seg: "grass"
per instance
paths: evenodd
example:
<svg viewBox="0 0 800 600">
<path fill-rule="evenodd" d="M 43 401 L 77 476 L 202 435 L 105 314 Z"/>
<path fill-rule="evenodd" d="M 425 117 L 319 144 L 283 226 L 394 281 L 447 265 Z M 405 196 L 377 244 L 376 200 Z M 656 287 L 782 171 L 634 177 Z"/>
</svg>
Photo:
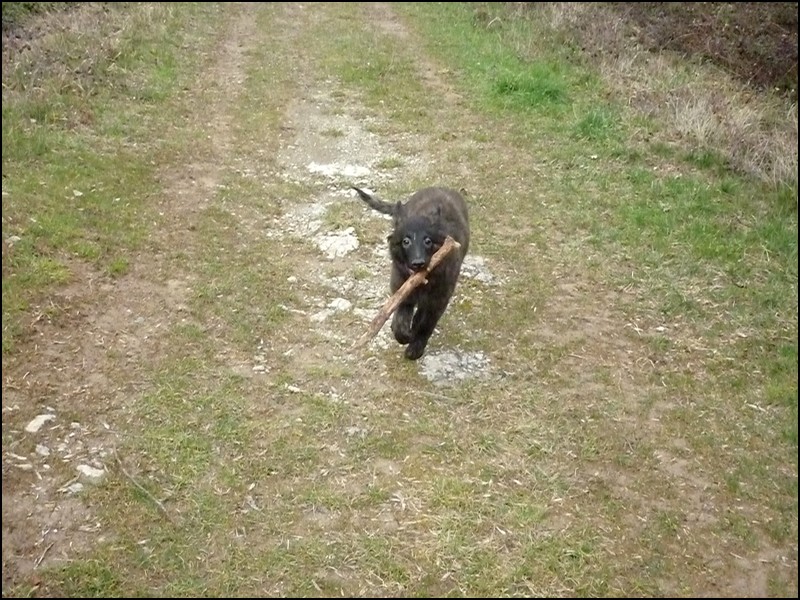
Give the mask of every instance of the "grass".
<svg viewBox="0 0 800 600">
<path fill-rule="evenodd" d="M 403 160 L 398 157 L 388 157 L 382 159 L 375 164 L 376 168 L 381 169 L 395 169 L 403 166 Z"/>
<path fill-rule="evenodd" d="M 107 33 L 124 14 L 107 13 L 91 5 L 83 9 L 55 15 L 64 29 L 49 33 L 34 50 L 22 53 L 4 74 L 3 120 L 3 169 L 9 179 L 4 185 L 3 210 L 3 235 L 22 238 L 6 264 L 11 272 L 3 285 L 3 336 L 4 353 L 14 347 L 25 316 L 13 308 L 38 302 L 45 291 L 69 278 L 72 261 L 86 261 L 116 277 L 127 270 L 126 259 L 116 256 L 121 252 L 141 250 L 144 246 L 147 201 L 156 190 L 153 162 L 141 153 L 143 140 L 154 154 L 170 151 L 169 143 L 182 144 L 181 136 L 160 146 L 149 133 L 171 121 L 175 113 L 159 113 L 165 104 L 143 96 L 142 90 L 183 85 L 177 74 L 176 46 L 160 42 L 190 10 L 186 7 L 129 13 L 130 25 L 109 38 Z M 91 73 L 81 85 L 74 85 L 72 66 L 49 58 L 47 53 L 64 53 L 67 48 L 74 56 L 85 55 L 83 66 Z M 153 60 L 172 65 L 171 71 L 146 67 Z M 83 27 L 91 29 L 95 37 L 82 34 Z M 187 66 L 192 58 L 185 54 L 181 58 Z M 25 284 L 34 277 L 35 285 Z M 93 44 L 101 38 L 98 50 Z"/>
<path fill-rule="evenodd" d="M 760 28 L 765 21 L 776 19 L 784 41 L 797 35 L 796 27 L 780 13 L 792 8 L 788 5 L 738 7 L 734 14 L 737 35 L 729 36 L 730 17 L 720 5 L 695 6 L 686 11 L 676 11 L 670 15 L 671 7 L 582 6 L 574 4 L 543 4 L 529 12 L 526 18 L 547 22 L 548 32 L 565 48 L 583 48 L 582 58 L 601 74 L 609 95 L 619 104 L 634 108 L 634 112 L 657 116 L 657 126 L 649 131 L 650 143 L 675 142 L 696 152 L 717 154 L 734 171 L 747 174 L 772 186 L 786 185 L 797 190 L 797 136 L 796 70 L 782 65 L 794 65 L 791 46 L 769 48 L 778 38 L 763 33 Z M 748 83 L 758 82 L 759 94 L 754 95 Z M 766 9 L 767 13 L 749 15 L 748 10 Z M 714 51 L 708 51 L 710 38 L 714 39 Z M 649 31 L 650 40 L 636 32 Z"/>
<path fill-rule="evenodd" d="M 101 532 L 88 535 L 78 517 L 58 523 L 71 546 L 57 542 L 35 573 L 16 562 L 4 564 L 4 595 L 129 596 L 467 596 L 796 595 L 797 481 L 797 183 L 768 181 L 733 166 L 712 125 L 702 146 L 672 133 L 669 118 L 621 103 L 602 68 L 584 59 L 553 24 L 471 4 L 321 5 L 311 11 L 294 4 L 207 5 L 176 3 L 74 11 L 3 71 L 3 270 L 4 448 L 36 458 L 36 444 L 68 443 L 60 420 L 38 436 L 20 434 L 44 396 L 59 416 L 81 424 L 82 457 L 103 461 L 110 472 L 103 486 L 86 486 L 79 505 Z M 324 260 L 312 244 L 283 230 L 294 210 L 353 182 L 395 198 L 432 179 L 467 189 L 474 235 L 470 252 L 485 257 L 499 285 L 464 279 L 429 351 L 483 352 L 491 361 L 490 377 L 433 385 L 393 345 L 350 356 L 346 349 L 366 324 L 347 311 L 317 323 L 309 319 L 336 296 L 370 312 L 386 293 L 386 265 L 371 254 L 387 232 L 359 203 L 333 202 L 320 220 L 325 232 L 354 226 L 363 245 L 342 259 Z M 324 151 L 364 120 L 387 151 L 374 181 L 324 183 L 284 176 L 287 146 L 312 140 Z M 61 503 L 57 488 L 75 475 L 67 458 L 43 473 L 37 493 Z M 303 133 L 303 111 L 330 100 L 336 103 L 337 126 Z M 9 467 L 6 495 L 24 506 L 33 473 Z M 30 88 L 21 73 L 37 63 L 39 81 Z M 42 524 L 31 516 L 31 539 L 39 540 Z M 19 547 L 34 562 L 45 548 Z M 650 77 L 647 90 L 668 86 Z"/>
<path fill-rule="evenodd" d="M 73 2 L 7 2 L 2 4 L 2 21 L 3 31 L 23 26 L 36 15 L 66 9 L 76 4 Z"/>
<path fill-rule="evenodd" d="M 345 136 L 345 132 L 339 128 L 331 127 L 333 128 L 328 128 L 321 131 L 320 134 L 324 136 L 329 137 L 336 138 Z"/>
</svg>

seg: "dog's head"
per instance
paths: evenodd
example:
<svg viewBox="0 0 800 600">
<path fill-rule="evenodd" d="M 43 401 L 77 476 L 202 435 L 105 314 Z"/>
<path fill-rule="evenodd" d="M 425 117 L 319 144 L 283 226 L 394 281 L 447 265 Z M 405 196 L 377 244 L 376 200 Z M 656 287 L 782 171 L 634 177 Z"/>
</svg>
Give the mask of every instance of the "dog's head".
<svg viewBox="0 0 800 600">
<path fill-rule="evenodd" d="M 433 255 L 439 250 L 444 242 L 444 238 L 441 234 L 438 219 L 424 216 L 405 216 L 401 207 L 400 212 L 396 217 L 394 230 L 388 237 L 391 254 L 396 263 L 411 272 L 416 272 L 427 268 Z"/>
</svg>

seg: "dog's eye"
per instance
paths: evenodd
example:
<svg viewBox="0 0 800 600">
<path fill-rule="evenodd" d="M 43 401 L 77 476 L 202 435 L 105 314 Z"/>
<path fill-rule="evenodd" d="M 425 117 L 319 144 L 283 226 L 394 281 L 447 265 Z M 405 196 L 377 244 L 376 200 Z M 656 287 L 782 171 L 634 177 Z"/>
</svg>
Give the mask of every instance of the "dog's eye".
<svg viewBox="0 0 800 600">
<path fill-rule="evenodd" d="M 402 244 L 404 248 L 408 248 L 411 244 L 411 240 L 409 237 L 405 237 L 402 241 Z"/>
<path fill-rule="evenodd" d="M 427 237 L 424 240 L 424 244 L 426 248 L 430 248 L 432 246 L 433 242 L 432 242 L 431 238 Z"/>
</svg>

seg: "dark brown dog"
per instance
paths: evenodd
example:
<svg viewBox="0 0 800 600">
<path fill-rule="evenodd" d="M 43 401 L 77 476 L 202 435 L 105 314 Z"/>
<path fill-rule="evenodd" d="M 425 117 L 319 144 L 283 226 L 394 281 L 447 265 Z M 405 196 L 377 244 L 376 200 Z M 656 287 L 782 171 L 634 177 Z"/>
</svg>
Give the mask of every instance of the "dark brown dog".
<svg viewBox="0 0 800 600">
<path fill-rule="evenodd" d="M 440 248 L 448 235 L 461 244 L 460 248 L 450 253 L 427 277 L 428 283 L 415 289 L 394 314 L 391 327 L 396 340 L 401 344 L 408 344 L 404 354 L 408 359 L 415 360 L 421 357 L 434 330 L 448 305 L 456 287 L 463 260 L 467 253 L 470 239 L 470 230 L 467 205 L 461 194 L 453 189 L 441 187 L 427 187 L 416 192 L 405 202 L 390 203 L 358 188 L 354 188 L 365 202 L 376 211 L 393 216 L 393 231 L 388 237 L 389 251 L 392 262 L 390 281 L 390 289 L 393 294 L 411 274 L 427 267 L 433 254 Z"/>
</svg>

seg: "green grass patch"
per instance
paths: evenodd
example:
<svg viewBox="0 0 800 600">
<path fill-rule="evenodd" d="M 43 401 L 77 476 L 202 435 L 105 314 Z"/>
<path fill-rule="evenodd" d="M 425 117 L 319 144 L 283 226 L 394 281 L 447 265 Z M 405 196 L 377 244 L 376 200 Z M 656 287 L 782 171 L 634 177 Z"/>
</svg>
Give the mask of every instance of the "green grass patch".
<svg viewBox="0 0 800 600">
<path fill-rule="evenodd" d="M 616 137 L 619 124 L 619 117 L 614 114 L 613 110 L 598 108 L 591 108 L 576 122 L 573 135 L 583 141 L 592 141 L 596 142 L 610 140 Z"/>
<path fill-rule="evenodd" d="M 491 82 L 491 90 L 496 102 L 505 108 L 530 109 L 535 109 L 568 104 L 567 85 L 563 77 L 553 65 L 543 64 L 534 64 L 510 74 L 497 75 Z"/>
<path fill-rule="evenodd" d="M 15 308 L 37 303 L 55 285 L 64 282 L 68 260 L 86 261 L 93 268 L 115 277 L 126 273 L 131 266 L 119 254 L 143 249 L 148 210 L 158 188 L 153 157 L 184 139 L 180 134 L 168 141 L 153 133 L 180 115 L 170 103 L 198 59 L 180 52 L 180 44 L 191 44 L 191 34 L 177 30 L 179 22 L 203 16 L 203 9 L 192 5 L 165 6 L 150 12 L 133 10 L 127 25 L 109 37 L 120 9 L 111 7 L 107 12 L 88 6 L 71 8 L 68 27 L 38 44 L 30 52 L 17 55 L 3 74 L 3 236 L 22 238 L 9 258 L 3 260 L 12 275 L 3 283 L 3 352 L 11 351 L 21 331 L 22 313 Z M 79 23 L 87 28 L 86 33 L 75 29 Z M 66 63 L 51 56 L 68 56 Z"/>
</svg>

